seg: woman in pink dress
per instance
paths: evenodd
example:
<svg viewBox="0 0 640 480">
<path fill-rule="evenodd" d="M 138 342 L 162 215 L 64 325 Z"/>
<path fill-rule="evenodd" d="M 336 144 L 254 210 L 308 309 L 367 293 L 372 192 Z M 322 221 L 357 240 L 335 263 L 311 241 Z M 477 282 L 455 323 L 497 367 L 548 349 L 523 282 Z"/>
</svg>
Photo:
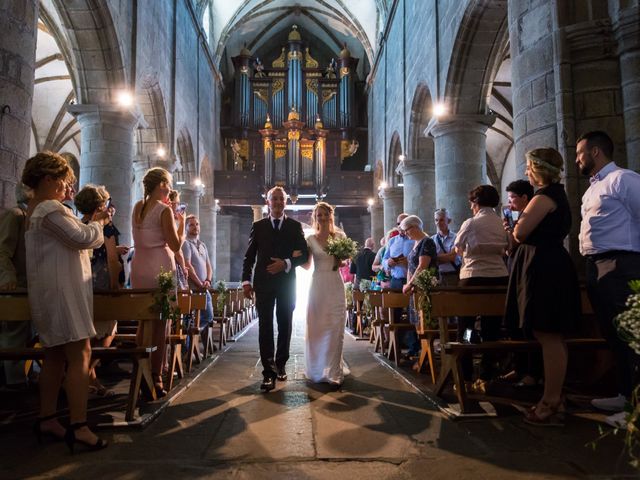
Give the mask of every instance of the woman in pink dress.
<svg viewBox="0 0 640 480">
<path fill-rule="evenodd" d="M 132 229 L 135 251 L 131 266 L 131 288 L 158 288 L 157 275 L 163 271 L 176 272 L 174 252 L 180 251 L 183 239 L 184 227 L 184 214 L 177 214 L 177 228 L 174 222 L 174 214 L 168 204 L 168 196 L 172 186 L 172 175 L 163 168 L 153 168 L 147 171 L 143 179 L 144 197 L 134 207 L 132 218 Z M 166 395 L 163 385 L 162 374 L 165 358 L 168 321 L 154 324 L 152 339 L 157 349 L 151 356 L 151 366 L 156 394 L 160 397 Z M 138 332 L 138 339 L 142 338 L 142 326 Z"/>
</svg>

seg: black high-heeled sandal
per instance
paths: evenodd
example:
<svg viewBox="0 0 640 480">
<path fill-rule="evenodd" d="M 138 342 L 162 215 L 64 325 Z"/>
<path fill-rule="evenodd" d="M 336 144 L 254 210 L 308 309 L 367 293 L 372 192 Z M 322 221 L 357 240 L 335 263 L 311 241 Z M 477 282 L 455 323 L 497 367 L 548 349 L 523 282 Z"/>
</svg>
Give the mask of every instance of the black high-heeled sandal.
<svg viewBox="0 0 640 480">
<path fill-rule="evenodd" d="M 80 423 L 71 424 L 66 431 L 64 439 L 69 449 L 72 454 L 74 453 L 74 447 L 76 442 L 86 447 L 87 451 L 97 451 L 105 448 L 109 445 L 107 441 L 97 436 L 97 441 L 93 444 L 88 443 L 85 441 L 76 438 L 75 431 L 85 426 L 87 426 L 87 422 L 82 422 Z"/>
<path fill-rule="evenodd" d="M 42 422 L 44 422 L 55 419 L 59 416 L 55 413 L 44 417 L 37 417 L 32 430 L 36 437 L 39 445 L 43 443 L 43 438 L 45 437 L 53 441 L 62 441 L 65 439 L 64 436 L 60 436 L 50 431 L 43 431 L 41 427 Z"/>
</svg>

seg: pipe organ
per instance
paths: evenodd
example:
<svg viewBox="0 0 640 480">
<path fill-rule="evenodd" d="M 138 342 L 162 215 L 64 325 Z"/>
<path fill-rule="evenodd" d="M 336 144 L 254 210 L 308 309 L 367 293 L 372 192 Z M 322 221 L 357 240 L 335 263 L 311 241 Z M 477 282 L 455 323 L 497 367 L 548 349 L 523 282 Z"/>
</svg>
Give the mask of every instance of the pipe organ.
<svg viewBox="0 0 640 480">
<path fill-rule="evenodd" d="M 234 169 L 259 169 L 264 172 L 264 182 L 261 188 L 268 189 L 275 185 L 283 185 L 295 200 L 299 194 L 314 194 L 316 198 L 323 198 L 327 190 L 326 178 L 327 166 L 339 168 L 344 158 L 354 154 L 358 146 L 355 139 L 354 94 L 355 72 L 358 60 L 352 57 L 345 45 L 337 62 L 333 59 L 324 67 L 313 57 L 309 47 L 305 45 L 295 24 L 288 36 L 287 45 L 282 47 L 278 56 L 272 60 L 270 66 L 266 66 L 245 47 L 238 56 L 232 58 L 235 72 L 231 125 L 225 131 L 225 143 L 233 149 Z"/>
</svg>

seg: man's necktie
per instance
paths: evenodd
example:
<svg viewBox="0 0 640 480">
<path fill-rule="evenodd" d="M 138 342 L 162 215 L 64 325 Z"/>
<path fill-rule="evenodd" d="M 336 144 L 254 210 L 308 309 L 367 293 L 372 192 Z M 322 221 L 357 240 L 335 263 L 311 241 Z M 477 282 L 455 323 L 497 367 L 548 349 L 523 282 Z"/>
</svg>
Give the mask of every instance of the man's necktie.
<svg viewBox="0 0 640 480">
<path fill-rule="evenodd" d="M 278 218 L 274 219 L 273 218 L 273 222 L 274 228 L 276 231 L 279 230 L 280 219 L 276 219 Z"/>
</svg>

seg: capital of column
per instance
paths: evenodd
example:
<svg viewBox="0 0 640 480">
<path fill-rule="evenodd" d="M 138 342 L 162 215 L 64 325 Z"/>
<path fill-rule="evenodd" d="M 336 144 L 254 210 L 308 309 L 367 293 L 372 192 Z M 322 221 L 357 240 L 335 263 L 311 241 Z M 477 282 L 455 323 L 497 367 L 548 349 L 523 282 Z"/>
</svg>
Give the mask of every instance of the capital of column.
<svg viewBox="0 0 640 480">
<path fill-rule="evenodd" d="M 403 187 L 387 187 L 379 190 L 379 197 L 384 200 L 399 199 L 403 197 Z"/>
<path fill-rule="evenodd" d="M 635 6 L 620 11 L 618 19 L 613 24 L 613 30 L 617 43 L 619 54 L 625 53 L 634 50 L 640 49 L 640 6 Z"/>
<path fill-rule="evenodd" d="M 254 222 L 261 220 L 263 217 L 263 206 L 261 205 L 252 205 L 253 219 Z"/>
<path fill-rule="evenodd" d="M 144 127 L 148 126 L 145 121 L 142 112 L 137 108 L 125 108 L 110 104 L 75 104 L 67 106 L 67 111 L 77 119 L 81 126 L 96 124 L 109 124 L 132 129 L 139 125 Z"/>
<path fill-rule="evenodd" d="M 426 133 L 436 138 L 458 132 L 467 133 L 474 133 L 485 134 L 487 129 L 495 122 L 496 116 L 492 114 L 461 114 L 457 115 L 452 115 L 432 120 L 426 130 Z"/>
<path fill-rule="evenodd" d="M 425 173 L 429 171 L 430 167 L 427 165 L 426 160 L 416 159 L 406 159 L 402 161 L 398 168 L 399 173 L 405 176 L 416 174 Z M 433 169 L 433 167 L 430 168 Z"/>
</svg>

